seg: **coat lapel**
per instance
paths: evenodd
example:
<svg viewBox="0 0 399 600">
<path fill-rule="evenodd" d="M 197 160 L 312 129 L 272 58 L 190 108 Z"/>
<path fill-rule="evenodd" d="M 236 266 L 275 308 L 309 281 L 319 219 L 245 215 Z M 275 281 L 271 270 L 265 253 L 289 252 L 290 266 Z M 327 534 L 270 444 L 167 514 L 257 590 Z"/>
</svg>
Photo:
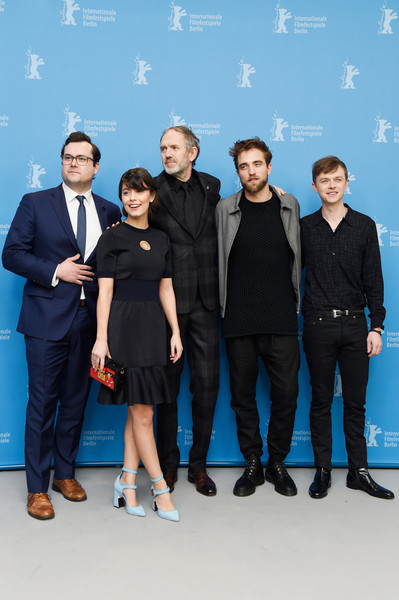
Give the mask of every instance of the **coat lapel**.
<svg viewBox="0 0 399 600">
<path fill-rule="evenodd" d="M 108 226 L 107 217 L 107 213 L 106 208 L 100 197 L 93 193 L 92 195 L 96 208 L 99 219 L 101 230 L 104 231 Z M 96 252 L 96 247 L 87 259 L 85 263 L 89 263 L 95 254 Z"/>
<path fill-rule="evenodd" d="M 162 199 L 162 203 L 165 208 L 171 215 L 176 222 L 192 237 L 192 235 L 186 224 L 185 220 L 184 215 L 182 215 L 175 202 L 174 198 L 172 194 L 164 172 L 162 172 L 158 178 L 159 183 L 158 190 L 158 196 Z"/>
<path fill-rule="evenodd" d="M 201 177 L 199 173 L 196 173 L 204 192 L 204 200 L 202 212 L 197 230 L 196 238 L 199 237 L 204 227 L 207 220 L 209 204 L 208 203 L 208 196 L 210 188 L 209 184 Z"/>
<path fill-rule="evenodd" d="M 106 209 L 100 197 L 95 194 L 92 193 L 92 195 L 96 208 L 100 223 L 101 229 L 103 231 L 106 229 L 107 225 L 107 220 Z"/>
<path fill-rule="evenodd" d="M 64 193 L 61 185 L 52 190 L 50 200 L 54 210 L 63 227 L 67 236 L 76 249 L 77 254 L 80 251 L 77 245 L 76 238 L 74 234 L 67 207 Z"/>
</svg>

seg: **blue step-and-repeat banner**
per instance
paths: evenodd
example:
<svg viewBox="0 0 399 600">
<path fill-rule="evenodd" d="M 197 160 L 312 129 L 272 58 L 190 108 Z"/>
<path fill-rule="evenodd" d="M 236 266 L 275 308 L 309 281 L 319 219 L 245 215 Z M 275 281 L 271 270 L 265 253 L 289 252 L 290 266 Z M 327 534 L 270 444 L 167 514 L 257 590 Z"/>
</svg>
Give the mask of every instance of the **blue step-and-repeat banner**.
<svg viewBox="0 0 399 600">
<path fill-rule="evenodd" d="M 399 153 L 399 0 L 212 0 L 0 0 L 0 232 L 3 243 L 21 195 L 60 184 L 60 149 L 65 138 L 74 130 L 83 130 L 100 146 L 103 156 L 93 190 L 116 203 L 119 176 L 130 167 L 145 166 L 155 175 L 160 171 L 159 137 L 165 127 L 182 123 L 192 128 L 202 142 L 198 168 L 222 180 L 222 196 L 228 196 L 240 187 L 228 150 L 236 140 L 258 135 L 269 144 L 274 155 L 271 181 L 297 196 L 303 216 L 319 208 L 319 199 L 311 187 L 311 164 L 325 154 L 335 154 L 347 163 L 350 181 L 345 198 L 352 208 L 370 215 L 377 224 L 386 288 L 387 317 L 381 356 L 372 359 L 365 429 L 370 465 L 399 466 L 399 407 L 398 398 L 399 344 L 399 192 L 398 175 Z M 15 332 L 24 280 L 1 269 L 0 358 L 0 468 L 23 467 L 23 444 L 27 381 L 23 336 Z M 88 406 L 78 459 L 81 464 L 122 463 L 125 408 L 99 406 L 94 385 Z M 229 404 L 228 365 L 222 343 L 221 386 L 209 456 L 210 464 L 240 464 L 242 460 L 236 439 L 235 420 Z M 310 383 L 306 362 L 302 356 L 297 416 L 289 464 L 312 465 L 309 424 Z M 179 402 L 179 443 L 185 463 L 192 440 L 188 374 L 185 370 Z M 342 427 L 341 377 L 337 370 L 333 404 L 334 465 L 346 464 Z M 269 412 L 267 377 L 261 368 L 258 389 L 262 434 L 266 440 Z"/>
</svg>

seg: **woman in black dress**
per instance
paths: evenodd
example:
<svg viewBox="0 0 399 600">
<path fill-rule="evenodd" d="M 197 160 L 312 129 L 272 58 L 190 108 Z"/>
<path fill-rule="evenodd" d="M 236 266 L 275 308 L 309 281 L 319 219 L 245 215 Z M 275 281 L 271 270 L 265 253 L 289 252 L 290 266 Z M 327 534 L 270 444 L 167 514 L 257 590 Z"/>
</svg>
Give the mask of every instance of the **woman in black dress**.
<svg viewBox="0 0 399 600">
<path fill-rule="evenodd" d="M 138 504 L 136 496 L 136 478 L 138 466 L 141 459 L 152 481 L 153 507 L 161 518 L 178 521 L 180 516 L 174 506 L 160 467 L 153 432 L 153 405 L 171 401 L 166 373 L 166 333 L 165 314 L 172 331 L 169 359 L 175 362 L 181 357 L 182 351 L 172 280 L 169 240 L 165 233 L 149 227 L 148 220 L 149 210 L 155 210 L 158 202 L 154 180 L 144 168 L 134 168 L 123 174 L 119 186 L 119 197 L 123 204 L 123 212 L 127 218 L 120 225 L 105 231 L 98 242 L 97 257 L 99 292 L 97 307 L 97 337 L 92 352 L 91 360 L 94 367 L 102 370 L 106 356 L 125 366 L 125 382 L 122 390 L 115 392 L 101 385 L 98 401 L 104 404 L 128 404 L 124 438 L 125 442 L 123 470 L 114 483 L 114 506 L 119 507 L 124 503 L 127 513 L 138 516 L 145 516 L 143 507 Z"/>
</svg>

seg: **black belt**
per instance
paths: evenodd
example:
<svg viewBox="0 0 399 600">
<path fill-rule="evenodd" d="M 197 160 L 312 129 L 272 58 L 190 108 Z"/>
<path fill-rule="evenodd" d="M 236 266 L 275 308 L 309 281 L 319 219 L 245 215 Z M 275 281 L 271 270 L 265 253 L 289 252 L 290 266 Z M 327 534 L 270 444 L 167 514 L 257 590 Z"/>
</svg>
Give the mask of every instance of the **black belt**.
<svg viewBox="0 0 399 600">
<path fill-rule="evenodd" d="M 329 317 L 336 318 L 346 316 L 358 315 L 363 314 L 364 316 L 364 310 L 360 309 L 356 310 L 344 309 L 346 310 L 337 309 L 333 309 L 329 311 L 320 312 L 313 314 L 312 313 L 312 317 L 322 317 L 324 318 Z"/>
<path fill-rule="evenodd" d="M 159 280 L 147 280 L 115 279 L 113 299 L 115 301 L 123 301 L 127 300 L 136 301 L 159 301 Z"/>
<path fill-rule="evenodd" d="M 85 299 L 80 299 L 79 301 L 79 305 L 77 306 L 82 307 L 88 306 L 87 305 L 87 303 Z"/>
</svg>

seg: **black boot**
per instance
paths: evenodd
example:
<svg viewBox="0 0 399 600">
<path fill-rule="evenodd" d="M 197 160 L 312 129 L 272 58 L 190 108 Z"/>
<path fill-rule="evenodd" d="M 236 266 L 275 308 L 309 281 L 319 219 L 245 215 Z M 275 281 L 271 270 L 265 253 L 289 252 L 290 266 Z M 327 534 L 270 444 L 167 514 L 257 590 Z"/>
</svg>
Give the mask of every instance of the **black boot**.
<svg viewBox="0 0 399 600">
<path fill-rule="evenodd" d="M 256 487 L 264 483 L 264 478 L 262 465 L 259 457 L 254 454 L 250 454 L 246 459 L 247 465 L 243 474 L 236 482 L 233 491 L 234 495 L 242 497 L 251 495 L 255 493 Z"/>
<path fill-rule="evenodd" d="M 265 471 L 265 480 L 272 483 L 275 485 L 275 491 L 286 496 L 295 496 L 297 493 L 296 485 L 288 473 L 283 462 L 275 460 L 269 458 Z"/>
</svg>

